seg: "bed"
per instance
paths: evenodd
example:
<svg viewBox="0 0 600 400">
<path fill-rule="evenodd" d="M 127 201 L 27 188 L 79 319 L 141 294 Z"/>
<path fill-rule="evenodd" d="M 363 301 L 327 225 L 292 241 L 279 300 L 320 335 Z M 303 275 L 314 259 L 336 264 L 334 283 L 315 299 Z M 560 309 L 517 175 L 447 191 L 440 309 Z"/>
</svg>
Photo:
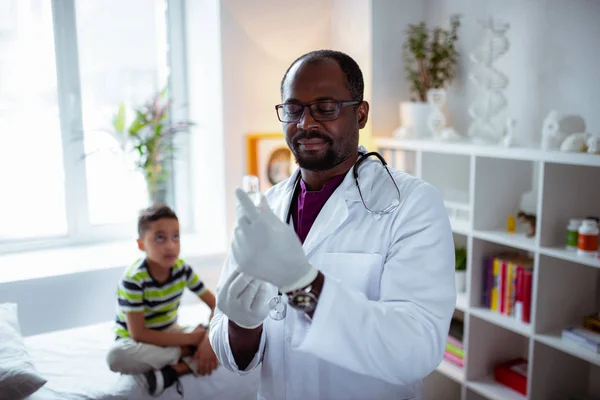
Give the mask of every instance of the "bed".
<svg viewBox="0 0 600 400">
<path fill-rule="evenodd" d="M 49 381 L 39 390 L 26 400 L 131 400 L 152 398 L 145 390 L 136 384 L 132 377 L 120 375 L 109 371 L 105 359 L 107 352 L 113 342 L 112 321 L 100 324 L 26 337 L 25 344 L 37 371 Z M 210 376 L 204 377 L 184 376 L 180 379 L 184 390 L 184 399 L 204 400 L 229 399 L 256 400 L 260 373 L 258 369 L 247 375 L 241 377 L 219 366 Z M 185 324 L 204 319 L 197 315 L 208 316 L 203 305 L 183 306 L 180 315 L 180 323 Z M 171 386 L 158 398 L 166 400 L 182 398 Z"/>
</svg>

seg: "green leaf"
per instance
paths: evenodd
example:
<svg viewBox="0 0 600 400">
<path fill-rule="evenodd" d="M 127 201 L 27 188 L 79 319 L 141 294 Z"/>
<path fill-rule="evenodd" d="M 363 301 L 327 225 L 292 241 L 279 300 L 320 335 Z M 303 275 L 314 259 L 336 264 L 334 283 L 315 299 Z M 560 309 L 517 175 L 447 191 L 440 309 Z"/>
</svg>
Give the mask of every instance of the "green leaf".
<svg viewBox="0 0 600 400">
<path fill-rule="evenodd" d="M 467 253 L 465 248 L 461 247 L 457 248 L 455 248 L 455 269 L 458 270 L 465 270 L 466 268 L 466 263 Z"/>
<path fill-rule="evenodd" d="M 117 112 L 113 119 L 113 126 L 118 133 L 122 134 L 125 128 L 126 116 L 126 110 L 124 102 L 121 102 L 120 104 Z"/>
<path fill-rule="evenodd" d="M 148 123 L 143 117 L 143 115 L 141 119 L 140 116 L 139 111 L 136 119 L 134 119 L 129 127 L 128 131 L 130 136 L 138 136 L 139 132 L 145 127 L 149 124 Z"/>
</svg>

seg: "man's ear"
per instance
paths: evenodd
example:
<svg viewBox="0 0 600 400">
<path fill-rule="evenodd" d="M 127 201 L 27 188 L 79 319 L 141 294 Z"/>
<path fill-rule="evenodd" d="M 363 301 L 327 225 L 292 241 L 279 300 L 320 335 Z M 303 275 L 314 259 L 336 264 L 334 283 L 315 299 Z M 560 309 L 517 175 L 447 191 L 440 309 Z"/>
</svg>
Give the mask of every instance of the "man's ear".
<svg viewBox="0 0 600 400">
<path fill-rule="evenodd" d="M 137 239 L 138 248 L 139 250 L 144 251 L 145 251 L 144 245 L 142 239 L 137 238 L 139 239 Z"/>
<path fill-rule="evenodd" d="M 363 101 L 358 105 L 357 112 L 359 127 L 359 129 L 363 129 L 366 125 L 368 120 L 369 107 L 370 108 L 369 104 L 367 101 Z"/>
</svg>

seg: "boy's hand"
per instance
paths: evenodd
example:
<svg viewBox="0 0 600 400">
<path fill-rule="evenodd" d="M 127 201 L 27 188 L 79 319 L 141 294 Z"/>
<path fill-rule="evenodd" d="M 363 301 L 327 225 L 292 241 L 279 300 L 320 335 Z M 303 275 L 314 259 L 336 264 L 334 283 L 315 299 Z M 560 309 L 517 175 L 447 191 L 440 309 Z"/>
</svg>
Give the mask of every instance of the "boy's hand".
<svg viewBox="0 0 600 400">
<path fill-rule="evenodd" d="M 192 343 L 189 344 L 193 346 L 198 346 L 203 340 L 207 338 L 207 329 L 201 324 L 196 327 L 190 334 Z"/>
<path fill-rule="evenodd" d="M 206 375 L 210 375 L 218 366 L 218 361 L 210 343 L 208 336 L 206 335 L 202 342 L 198 346 L 193 358 L 197 360 L 197 373 L 202 376 Z"/>
</svg>

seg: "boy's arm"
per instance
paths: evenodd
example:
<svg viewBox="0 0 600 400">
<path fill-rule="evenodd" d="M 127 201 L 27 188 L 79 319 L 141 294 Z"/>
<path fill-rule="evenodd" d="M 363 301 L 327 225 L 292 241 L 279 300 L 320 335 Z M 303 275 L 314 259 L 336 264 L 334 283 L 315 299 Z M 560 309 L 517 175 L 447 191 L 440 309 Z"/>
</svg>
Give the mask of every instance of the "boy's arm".
<svg viewBox="0 0 600 400">
<path fill-rule="evenodd" d="M 198 297 L 211 309 L 211 313 L 208 321 L 212 320 L 214 313 L 216 305 L 216 300 L 214 294 L 208 289 L 207 289 Z"/>
<path fill-rule="evenodd" d="M 203 340 L 207 330 L 201 328 L 197 328 L 193 331 L 189 333 L 163 332 L 147 328 L 145 324 L 144 312 L 129 312 L 125 314 L 127 321 L 128 330 L 132 338 L 137 342 L 145 343 L 160 346 L 196 346 Z"/>
</svg>

